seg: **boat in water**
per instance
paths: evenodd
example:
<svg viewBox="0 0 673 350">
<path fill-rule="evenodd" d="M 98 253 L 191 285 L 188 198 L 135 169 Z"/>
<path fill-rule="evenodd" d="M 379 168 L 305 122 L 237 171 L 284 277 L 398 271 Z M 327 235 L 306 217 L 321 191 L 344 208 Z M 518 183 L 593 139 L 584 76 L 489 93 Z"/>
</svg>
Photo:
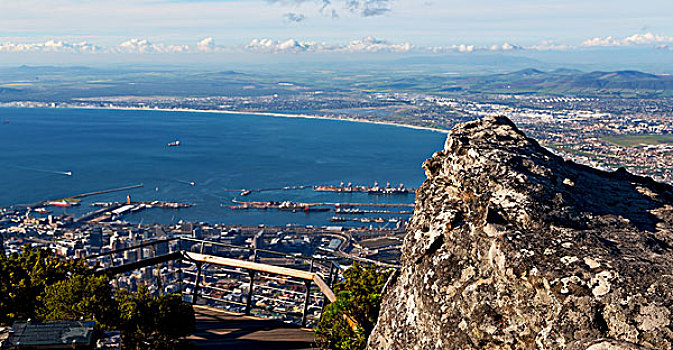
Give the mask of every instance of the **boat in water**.
<svg viewBox="0 0 673 350">
<path fill-rule="evenodd" d="M 180 146 L 181 144 L 182 143 L 178 140 L 172 142 L 169 142 L 167 145 L 170 147 Z"/>
<path fill-rule="evenodd" d="M 60 200 L 56 201 L 52 201 L 45 203 L 48 205 L 58 207 L 66 207 L 79 206 L 80 203 L 79 202 L 63 200 Z"/>
<path fill-rule="evenodd" d="M 319 207 L 305 206 L 303 210 L 307 213 L 312 212 L 329 212 L 331 209 L 328 207 Z"/>
</svg>

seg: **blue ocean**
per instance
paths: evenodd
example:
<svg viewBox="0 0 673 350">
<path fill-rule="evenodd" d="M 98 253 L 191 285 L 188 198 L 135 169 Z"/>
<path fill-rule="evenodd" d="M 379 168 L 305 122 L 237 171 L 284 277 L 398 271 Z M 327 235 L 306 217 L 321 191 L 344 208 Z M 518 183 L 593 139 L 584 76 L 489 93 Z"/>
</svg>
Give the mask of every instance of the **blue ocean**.
<svg viewBox="0 0 673 350">
<path fill-rule="evenodd" d="M 179 210 L 151 209 L 124 217 L 131 222 L 168 224 L 183 220 L 246 225 L 327 224 L 333 213 L 304 213 L 230 210 L 232 199 L 251 201 L 352 202 L 413 202 L 413 195 L 335 194 L 306 190 L 254 192 L 245 198 L 231 189 L 265 189 L 291 186 L 348 183 L 370 185 L 376 182 L 417 187 L 425 180 L 421 163 L 444 145 L 445 134 L 435 131 L 343 121 L 213 113 L 115 110 L 0 108 L 0 143 L 0 207 L 66 197 L 77 194 L 142 183 L 143 187 L 127 191 L 85 197 L 81 206 L 51 210 L 79 215 L 92 210 L 90 202 L 125 201 L 128 194 L 135 201 L 159 200 L 192 203 L 194 207 Z M 168 142 L 181 141 L 180 147 L 167 147 Z"/>
</svg>

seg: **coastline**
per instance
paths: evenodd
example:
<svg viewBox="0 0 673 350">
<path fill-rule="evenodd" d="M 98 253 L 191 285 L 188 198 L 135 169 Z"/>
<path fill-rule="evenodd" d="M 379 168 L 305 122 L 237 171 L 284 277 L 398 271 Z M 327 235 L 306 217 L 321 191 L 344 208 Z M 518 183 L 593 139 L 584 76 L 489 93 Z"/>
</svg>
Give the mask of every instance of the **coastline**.
<svg viewBox="0 0 673 350">
<path fill-rule="evenodd" d="M 448 133 L 450 130 L 436 128 L 419 126 L 407 124 L 384 121 L 373 121 L 364 119 L 352 118 L 341 118 L 317 115 L 305 114 L 275 113 L 277 112 L 254 112 L 223 110 L 204 110 L 184 108 L 158 108 L 136 107 L 125 107 L 115 106 L 109 107 L 87 106 L 65 106 L 61 107 L 41 106 L 14 106 L 7 104 L 0 104 L 0 107 L 27 108 L 67 109 L 113 110 L 148 111 L 177 112 L 200 113 L 214 113 L 236 115 L 246 115 L 263 116 L 281 118 L 292 118 L 315 119 L 341 121 L 391 126 L 420 130 L 424 130 L 444 133 Z"/>
</svg>

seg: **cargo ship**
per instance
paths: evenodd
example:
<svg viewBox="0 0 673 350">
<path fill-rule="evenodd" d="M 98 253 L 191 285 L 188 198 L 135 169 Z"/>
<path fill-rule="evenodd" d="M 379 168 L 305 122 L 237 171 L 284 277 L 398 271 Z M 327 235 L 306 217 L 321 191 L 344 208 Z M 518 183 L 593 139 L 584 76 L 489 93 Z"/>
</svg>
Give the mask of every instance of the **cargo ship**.
<svg viewBox="0 0 673 350">
<path fill-rule="evenodd" d="M 182 143 L 178 140 L 172 142 L 169 142 L 167 145 L 170 147 L 180 146 L 181 144 Z"/>
</svg>

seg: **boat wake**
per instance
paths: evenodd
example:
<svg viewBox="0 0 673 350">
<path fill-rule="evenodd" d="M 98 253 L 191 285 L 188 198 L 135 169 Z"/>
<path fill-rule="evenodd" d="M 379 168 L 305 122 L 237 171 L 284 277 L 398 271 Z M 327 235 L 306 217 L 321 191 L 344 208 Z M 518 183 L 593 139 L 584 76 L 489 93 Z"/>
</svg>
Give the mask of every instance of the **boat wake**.
<svg viewBox="0 0 673 350">
<path fill-rule="evenodd" d="M 62 171 L 46 169 L 33 168 L 29 167 L 17 166 L 9 166 L 15 168 L 20 169 L 38 172 L 52 174 L 63 175 L 67 176 L 71 176 L 74 174 L 70 171 Z"/>
</svg>

